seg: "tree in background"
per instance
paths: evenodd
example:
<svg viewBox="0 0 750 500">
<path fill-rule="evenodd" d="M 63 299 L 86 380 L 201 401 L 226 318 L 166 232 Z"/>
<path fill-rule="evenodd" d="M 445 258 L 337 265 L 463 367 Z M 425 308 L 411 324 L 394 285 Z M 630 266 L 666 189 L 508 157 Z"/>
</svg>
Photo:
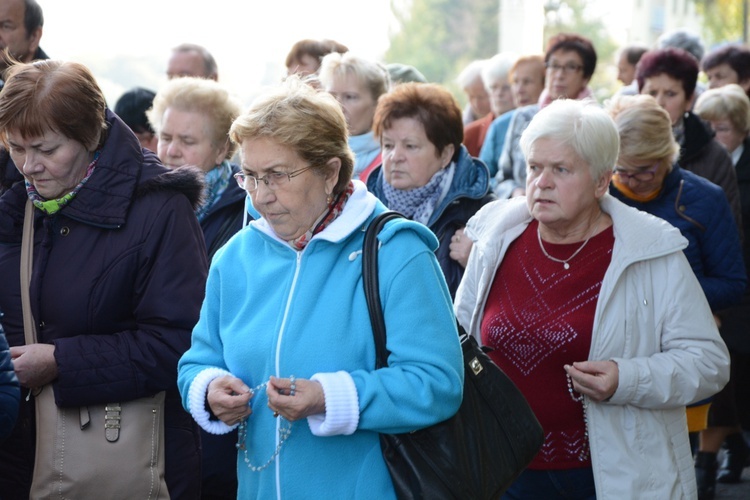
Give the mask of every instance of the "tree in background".
<svg viewBox="0 0 750 500">
<path fill-rule="evenodd" d="M 611 96 L 618 86 L 611 69 L 614 62 L 614 55 L 618 48 L 618 44 L 610 37 L 604 24 L 601 20 L 589 15 L 587 11 L 589 0 L 565 0 L 561 1 L 549 0 L 545 6 L 544 47 L 552 36 L 561 33 L 576 33 L 591 39 L 597 53 L 597 68 L 589 84 L 600 101 L 604 98 Z"/>
<path fill-rule="evenodd" d="M 747 13 L 745 9 L 747 0 L 694 0 L 696 12 L 703 18 L 703 28 L 702 37 L 706 42 L 707 46 L 715 45 L 724 42 L 733 42 L 742 41 L 747 29 L 746 25 L 747 19 L 742 19 Z"/>
<path fill-rule="evenodd" d="M 499 44 L 499 0 L 391 0 L 391 8 L 399 26 L 391 36 L 390 47 L 384 56 L 386 61 L 412 65 L 421 71 L 429 81 L 440 83 L 449 88 L 463 106 L 465 97 L 454 80 L 462 69 L 472 60 L 489 58 L 497 53 Z M 591 83 L 598 96 L 610 95 L 617 86 L 614 75 L 606 68 L 612 66 L 617 45 L 608 34 L 602 22 L 586 14 L 588 0 L 569 0 L 561 1 L 549 0 L 546 5 L 544 41 L 561 32 L 576 32 L 591 39 L 596 48 L 600 62 Z"/>
<path fill-rule="evenodd" d="M 385 61 L 412 65 L 421 71 L 429 81 L 455 87 L 454 79 L 463 67 L 472 60 L 489 58 L 498 52 L 498 22 L 499 0 L 391 0 L 391 7 L 399 26 L 391 36 L 390 46 L 385 55 Z"/>
</svg>

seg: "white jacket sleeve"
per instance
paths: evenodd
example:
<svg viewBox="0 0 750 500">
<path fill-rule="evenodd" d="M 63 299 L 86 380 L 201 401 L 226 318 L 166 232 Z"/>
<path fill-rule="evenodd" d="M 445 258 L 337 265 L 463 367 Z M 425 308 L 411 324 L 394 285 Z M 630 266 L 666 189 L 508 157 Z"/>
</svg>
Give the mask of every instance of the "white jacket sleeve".
<svg viewBox="0 0 750 500">
<path fill-rule="evenodd" d="M 653 280 L 649 284 L 654 287 L 654 322 L 638 321 L 627 309 L 622 320 L 634 322 L 625 330 L 631 334 L 629 351 L 637 351 L 633 357 L 611 357 L 619 366 L 619 385 L 609 404 L 628 404 L 645 408 L 657 409 L 674 408 L 695 402 L 715 394 L 725 385 L 729 378 L 729 357 L 727 349 L 719 334 L 710 309 L 702 290 L 683 253 L 679 252 L 665 257 L 652 260 L 639 271 L 639 280 Z M 636 343 L 648 344 L 648 340 L 643 340 L 655 326 L 658 343 L 652 354 L 643 353 Z M 647 305 L 648 300 L 641 297 L 632 297 L 631 307 Z M 620 286 L 631 286 L 633 295 L 641 292 L 635 284 L 620 283 Z"/>
</svg>

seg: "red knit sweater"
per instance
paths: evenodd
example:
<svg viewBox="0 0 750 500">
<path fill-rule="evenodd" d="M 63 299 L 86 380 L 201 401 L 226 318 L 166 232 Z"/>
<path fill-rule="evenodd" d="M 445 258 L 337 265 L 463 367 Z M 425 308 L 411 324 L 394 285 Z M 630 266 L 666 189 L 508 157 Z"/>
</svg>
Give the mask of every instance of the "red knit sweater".
<svg viewBox="0 0 750 500">
<path fill-rule="evenodd" d="M 495 350 L 489 355 L 523 392 L 545 431 L 545 442 L 529 469 L 566 469 L 590 466 L 582 404 L 573 400 L 569 394 L 564 365 L 587 360 L 590 348 L 596 304 L 604 275 L 610 263 L 615 238 L 611 227 L 593 237 L 578 255 L 569 261 L 570 267 L 567 271 L 561 263 L 550 260 L 542 253 L 537 237 L 537 222 L 533 220 L 522 235 L 511 244 L 497 272 L 489 293 L 481 325 L 482 342 Z M 545 242 L 545 250 L 555 258 L 567 259 L 581 246 L 582 242 L 558 245 Z"/>
</svg>

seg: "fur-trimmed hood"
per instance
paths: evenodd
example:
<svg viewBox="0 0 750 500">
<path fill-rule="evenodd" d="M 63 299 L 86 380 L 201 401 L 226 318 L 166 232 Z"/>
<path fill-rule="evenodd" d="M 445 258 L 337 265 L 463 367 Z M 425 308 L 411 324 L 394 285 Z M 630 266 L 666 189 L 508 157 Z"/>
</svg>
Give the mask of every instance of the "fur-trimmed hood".
<svg viewBox="0 0 750 500">
<path fill-rule="evenodd" d="M 186 196 L 195 210 L 203 203 L 205 196 L 205 185 L 203 172 L 198 167 L 188 166 L 184 166 L 172 170 L 168 170 L 154 177 L 147 179 L 138 186 L 135 194 L 136 198 L 142 197 L 154 192 L 169 190 L 179 191 Z"/>
</svg>

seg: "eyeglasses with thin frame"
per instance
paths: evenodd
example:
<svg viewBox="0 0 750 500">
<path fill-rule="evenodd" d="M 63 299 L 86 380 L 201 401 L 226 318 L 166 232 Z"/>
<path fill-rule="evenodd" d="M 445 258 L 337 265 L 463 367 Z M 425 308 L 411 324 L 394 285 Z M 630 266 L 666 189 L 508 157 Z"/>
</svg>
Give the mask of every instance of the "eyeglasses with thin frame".
<svg viewBox="0 0 750 500">
<path fill-rule="evenodd" d="M 310 165 L 289 173 L 283 172 L 277 172 L 273 171 L 261 177 L 258 177 L 240 172 L 233 175 L 239 186 L 249 192 L 253 192 L 257 190 L 261 181 L 272 191 L 282 188 L 289 183 L 291 179 L 314 167 L 314 165 Z"/>
<path fill-rule="evenodd" d="M 622 182 L 626 183 L 633 179 L 640 182 L 645 182 L 653 180 L 661 162 L 657 162 L 650 167 L 650 169 L 638 171 L 634 173 L 628 173 L 623 170 L 619 166 L 614 169 L 614 174 L 618 176 Z"/>
<path fill-rule="evenodd" d="M 568 63 L 564 65 L 559 64 L 554 62 L 545 62 L 545 67 L 549 70 L 553 72 L 561 71 L 565 74 L 576 73 L 583 69 L 583 65 L 572 63 Z"/>
</svg>

